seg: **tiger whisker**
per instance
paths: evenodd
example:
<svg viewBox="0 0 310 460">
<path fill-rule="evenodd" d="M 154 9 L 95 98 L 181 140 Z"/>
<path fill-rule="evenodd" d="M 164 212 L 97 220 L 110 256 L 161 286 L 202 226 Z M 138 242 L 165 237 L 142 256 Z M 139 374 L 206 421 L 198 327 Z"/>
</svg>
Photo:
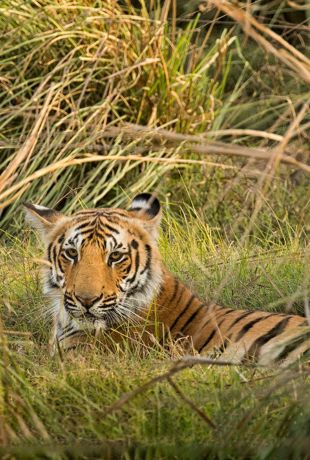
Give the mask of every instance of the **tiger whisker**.
<svg viewBox="0 0 310 460">
<path fill-rule="evenodd" d="M 126 310 L 122 310 L 124 311 L 119 311 L 118 314 L 120 318 L 124 319 L 124 318 L 130 321 L 130 323 L 134 324 L 135 325 L 141 324 L 141 320 L 143 320 L 143 318 L 137 315 L 136 314 L 137 318 L 133 317 L 132 314 L 133 312 Z"/>
<path fill-rule="evenodd" d="M 121 310 L 128 318 L 132 318 L 134 316 L 137 321 L 145 321 L 145 318 L 144 318 L 133 311 L 128 309 L 122 305 L 121 307 L 120 305 L 118 306 Z"/>
<path fill-rule="evenodd" d="M 137 312 L 140 312 L 142 313 L 146 310 L 143 308 L 138 308 L 129 303 L 125 303 L 121 302 L 123 303 L 119 304 L 126 308 L 131 312 L 137 314 Z"/>
<path fill-rule="evenodd" d="M 31 318 L 37 320 L 44 318 L 47 318 L 52 316 L 56 313 L 55 312 L 54 310 L 46 311 L 41 311 L 38 315 L 38 310 L 36 311 L 27 313 L 22 315 L 22 318 L 25 319 Z M 35 318 L 32 317 L 34 317 L 33 313 L 36 313 Z"/>
</svg>

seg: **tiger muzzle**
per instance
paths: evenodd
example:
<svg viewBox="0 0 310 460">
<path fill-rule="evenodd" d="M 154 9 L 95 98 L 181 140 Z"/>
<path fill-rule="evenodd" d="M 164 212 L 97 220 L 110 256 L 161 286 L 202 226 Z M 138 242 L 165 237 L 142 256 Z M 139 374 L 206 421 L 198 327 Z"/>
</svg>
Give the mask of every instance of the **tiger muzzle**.
<svg viewBox="0 0 310 460">
<path fill-rule="evenodd" d="M 85 309 L 88 310 L 92 307 L 98 302 L 102 299 L 102 295 L 98 296 L 86 296 L 88 295 L 83 296 L 79 296 L 75 295 L 76 298 Z"/>
</svg>

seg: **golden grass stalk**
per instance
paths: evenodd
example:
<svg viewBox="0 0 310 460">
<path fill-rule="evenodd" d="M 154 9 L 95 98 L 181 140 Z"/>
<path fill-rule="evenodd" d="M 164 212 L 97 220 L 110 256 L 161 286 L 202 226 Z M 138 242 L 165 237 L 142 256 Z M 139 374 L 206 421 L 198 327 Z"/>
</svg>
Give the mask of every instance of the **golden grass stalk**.
<svg viewBox="0 0 310 460">
<path fill-rule="evenodd" d="M 247 10 L 245 11 L 241 8 L 225 0 L 209 0 L 212 4 L 238 22 L 243 29 L 245 33 L 262 46 L 268 53 L 272 54 L 295 72 L 297 76 L 301 77 L 305 82 L 310 83 L 310 60 L 293 46 L 287 42 L 280 36 L 270 29 L 262 24 L 249 14 Z M 262 34 L 264 34 L 274 41 L 279 45 L 279 49 L 272 45 Z"/>
<path fill-rule="evenodd" d="M 253 159 L 269 161 L 272 154 L 272 149 L 253 148 L 221 142 L 213 142 L 207 141 L 204 135 L 199 135 L 181 134 L 161 128 L 151 128 L 135 124 L 127 123 L 119 127 L 111 127 L 107 129 L 103 136 L 108 137 L 118 137 L 121 133 L 131 138 L 136 139 L 138 135 L 150 138 L 156 142 L 161 141 L 168 141 L 174 144 L 180 144 L 184 143 L 192 152 L 205 155 L 218 155 L 247 157 Z M 310 173 L 310 166 L 297 160 L 294 158 L 282 152 L 279 158 L 281 162 Z"/>
<path fill-rule="evenodd" d="M 16 199 L 15 195 L 10 199 L 4 202 L 1 200 L 18 191 L 35 180 L 54 172 L 60 170 L 73 166 L 80 165 L 87 163 L 100 162 L 104 161 L 119 162 L 117 161 L 125 162 L 132 161 L 140 163 L 162 163 L 170 165 L 174 167 L 179 167 L 183 165 L 207 165 L 215 167 L 219 167 L 225 169 L 237 169 L 237 167 L 203 160 L 196 160 L 177 158 L 145 157 L 137 155 L 128 155 L 124 156 L 118 155 L 89 155 L 84 158 L 66 158 L 38 170 L 10 187 L 5 191 L 0 194 L 0 210 Z"/>
<path fill-rule="evenodd" d="M 206 132 L 206 136 L 214 137 L 231 136 L 248 136 L 261 138 L 268 139 L 274 141 L 280 141 L 284 138 L 281 135 L 264 131 L 257 130 L 251 129 L 221 129 L 217 130 L 213 130 Z"/>
<path fill-rule="evenodd" d="M 50 104 L 52 97 L 54 88 L 52 85 L 46 97 L 44 104 L 31 132 L 28 138 L 24 144 L 21 148 L 16 154 L 12 161 L 9 163 L 8 167 L 4 170 L 0 176 L 0 192 L 4 189 L 10 179 L 24 160 L 29 159 L 35 148 L 38 138 L 46 120 L 50 109 Z"/>
</svg>

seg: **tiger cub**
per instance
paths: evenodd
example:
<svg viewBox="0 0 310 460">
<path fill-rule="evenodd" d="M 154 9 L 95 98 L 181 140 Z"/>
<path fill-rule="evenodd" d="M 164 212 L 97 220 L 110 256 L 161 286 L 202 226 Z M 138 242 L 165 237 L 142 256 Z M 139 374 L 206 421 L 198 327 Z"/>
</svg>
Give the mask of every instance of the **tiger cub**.
<svg viewBox="0 0 310 460">
<path fill-rule="evenodd" d="M 109 208 L 89 209 L 82 210 L 69 217 L 49 208 L 29 203 L 25 204 L 27 219 L 40 233 L 46 247 L 46 261 L 43 268 L 44 290 L 53 303 L 53 321 L 52 343 L 68 348 L 78 343 L 87 332 L 107 331 L 111 332 L 127 321 L 134 323 L 141 322 L 149 313 L 151 306 L 156 313 L 156 320 L 171 337 L 189 337 L 193 347 L 199 354 L 216 350 L 221 359 L 237 363 L 253 360 L 262 365 L 276 362 L 283 365 L 292 362 L 310 349 L 310 341 L 307 326 L 305 318 L 294 315 L 238 310 L 210 304 L 201 300 L 167 270 L 162 261 L 158 248 L 157 239 L 161 218 L 161 208 L 157 197 L 144 193 L 135 197 L 129 210 Z"/>
</svg>

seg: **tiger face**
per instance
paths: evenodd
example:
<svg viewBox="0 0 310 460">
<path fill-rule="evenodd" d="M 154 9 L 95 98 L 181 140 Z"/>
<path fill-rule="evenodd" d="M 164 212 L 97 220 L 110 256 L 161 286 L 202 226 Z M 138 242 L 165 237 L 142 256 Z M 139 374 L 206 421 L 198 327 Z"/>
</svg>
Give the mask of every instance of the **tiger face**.
<svg viewBox="0 0 310 460">
<path fill-rule="evenodd" d="M 51 296 L 54 301 L 54 314 L 62 324 L 67 324 L 69 319 L 74 325 L 84 329 L 101 329 L 106 330 L 114 327 L 126 320 L 134 321 L 139 318 L 142 310 L 150 305 L 160 286 L 162 275 L 162 267 L 157 245 L 157 236 L 161 216 L 159 200 L 148 194 L 140 194 L 133 201 L 129 211 L 119 209 L 109 208 L 83 210 L 69 217 L 51 209 L 29 203 L 25 204 L 28 219 L 40 232 L 46 247 L 46 262 L 44 266 L 44 279 L 45 293 Z"/>
</svg>

